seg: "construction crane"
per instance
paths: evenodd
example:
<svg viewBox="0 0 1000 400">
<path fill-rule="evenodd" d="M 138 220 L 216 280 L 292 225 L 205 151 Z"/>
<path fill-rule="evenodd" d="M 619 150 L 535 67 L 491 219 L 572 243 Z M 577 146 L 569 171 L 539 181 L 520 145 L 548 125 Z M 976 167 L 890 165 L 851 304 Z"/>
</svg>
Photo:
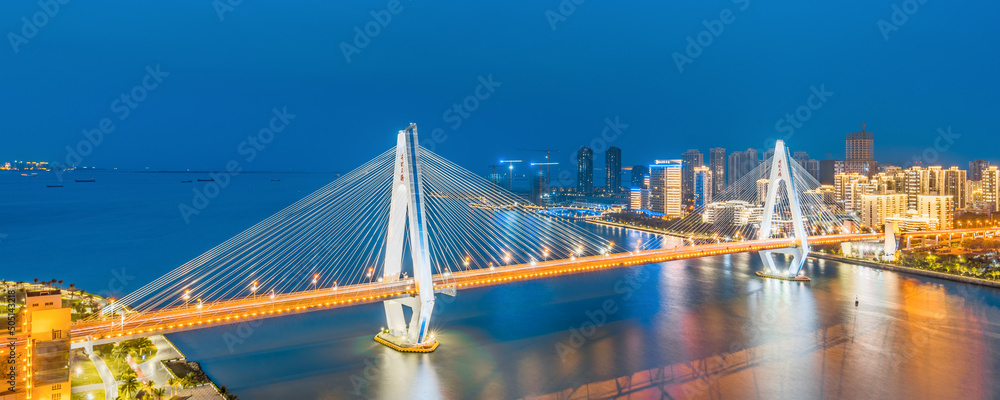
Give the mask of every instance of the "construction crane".
<svg viewBox="0 0 1000 400">
<path fill-rule="evenodd" d="M 500 164 L 507 163 L 509 164 L 508 171 L 509 169 L 510 183 L 508 189 L 508 190 L 513 191 L 513 168 L 514 170 L 513 164 L 516 163 L 520 163 L 524 161 L 522 160 L 500 160 Z"/>
<path fill-rule="evenodd" d="M 490 165 L 489 168 L 491 168 L 491 175 L 489 175 L 489 178 L 491 182 L 499 186 L 500 185 L 499 178 L 496 172 L 497 165 Z"/>
<path fill-rule="evenodd" d="M 548 186 L 551 175 L 550 170 L 551 165 L 558 165 L 558 163 L 551 162 L 551 154 L 561 152 L 560 150 L 550 149 L 517 149 L 520 151 L 543 152 L 546 154 L 545 157 L 546 163 L 534 163 L 531 165 L 545 165 L 546 170 L 543 179 L 539 179 L 539 193 L 546 193 L 548 189 Z"/>
</svg>

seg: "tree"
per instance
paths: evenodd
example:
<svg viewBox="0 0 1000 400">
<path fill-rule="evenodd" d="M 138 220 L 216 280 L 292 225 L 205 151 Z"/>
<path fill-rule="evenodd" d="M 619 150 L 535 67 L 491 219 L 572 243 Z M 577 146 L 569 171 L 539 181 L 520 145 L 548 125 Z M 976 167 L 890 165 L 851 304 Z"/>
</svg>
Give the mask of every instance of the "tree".
<svg viewBox="0 0 1000 400">
<path fill-rule="evenodd" d="M 150 390 L 151 395 L 157 400 L 161 400 L 165 397 L 166 391 L 164 388 L 156 388 Z"/>
<path fill-rule="evenodd" d="M 181 385 L 181 380 L 175 377 L 172 377 L 168 379 L 166 383 L 167 383 L 168 387 L 170 387 L 171 395 L 172 397 L 175 393 L 175 387 L 179 388 Z"/>
<path fill-rule="evenodd" d="M 120 360 L 124 360 L 126 356 L 129 352 L 126 343 L 120 343 L 115 345 L 111 352 L 111 356 L 116 359 Z"/>
<path fill-rule="evenodd" d="M 185 383 L 185 387 L 193 387 L 198 385 L 202 383 L 200 378 L 193 372 L 189 372 L 187 375 L 182 378 Z"/>
<path fill-rule="evenodd" d="M 119 387 L 119 392 L 123 394 L 128 398 L 134 397 L 139 390 L 141 386 L 134 376 L 126 378 L 123 382 Z"/>
</svg>

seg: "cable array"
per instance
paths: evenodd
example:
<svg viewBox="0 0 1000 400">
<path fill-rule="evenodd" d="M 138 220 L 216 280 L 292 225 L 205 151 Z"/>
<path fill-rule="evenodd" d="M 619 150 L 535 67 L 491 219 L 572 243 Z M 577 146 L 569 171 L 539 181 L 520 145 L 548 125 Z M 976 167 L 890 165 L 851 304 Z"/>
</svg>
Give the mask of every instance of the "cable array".
<svg viewBox="0 0 1000 400">
<path fill-rule="evenodd" d="M 250 228 L 119 300 L 119 304 L 136 311 L 145 311 L 180 305 L 286 293 L 375 282 L 383 279 L 395 149 L 391 149 Z M 518 196 L 422 147 L 420 157 L 432 265 L 436 274 L 622 251 L 624 244 L 615 244 L 591 230 L 584 223 L 546 215 Z M 413 275 L 410 265 L 408 238 L 404 247 L 404 274 Z M 651 242 L 642 247 L 651 248 L 657 244 Z"/>
<path fill-rule="evenodd" d="M 677 233 L 689 234 L 703 239 L 707 237 L 720 241 L 756 239 L 763 214 L 773 158 L 768 158 L 702 206 L 696 208 L 688 215 L 669 224 L 667 230 Z M 809 235 L 821 235 L 843 233 L 844 221 L 855 218 L 841 213 L 838 206 L 832 201 L 832 193 L 824 195 L 819 189 L 821 185 L 812 175 L 796 162 L 788 162 L 795 183 L 794 191 L 797 195 L 801 209 L 804 224 Z M 774 224 L 779 236 L 793 236 L 791 207 L 786 186 L 783 181 L 779 181 L 779 188 L 774 211 Z"/>
</svg>

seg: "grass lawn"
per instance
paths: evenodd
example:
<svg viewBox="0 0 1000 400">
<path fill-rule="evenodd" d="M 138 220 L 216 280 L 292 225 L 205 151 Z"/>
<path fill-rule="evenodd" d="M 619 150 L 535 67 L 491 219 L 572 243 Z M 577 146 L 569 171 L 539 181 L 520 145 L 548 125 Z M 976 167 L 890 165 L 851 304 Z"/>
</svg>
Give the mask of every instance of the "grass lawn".
<svg viewBox="0 0 1000 400">
<path fill-rule="evenodd" d="M 76 349 L 72 352 L 70 373 L 72 386 L 81 386 L 93 384 L 103 383 L 103 382 L 94 364 L 83 351 L 83 349 Z"/>
<path fill-rule="evenodd" d="M 99 390 L 85 391 L 87 392 L 72 393 L 71 398 L 73 400 L 96 400 L 105 399 L 105 389 L 97 389 Z"/>
<path fill-rule="evenodd" d="M 123 371 L 129 368 L 127 362 L 123 359 L 115 359 L 112 355 L 113 344 L 106 344 L 102 345 L 94 346 L 94 350 L 107 364 L 109 368 L 115 376 L 116 379 L 121 380 L 120 371 Z M 146 355 L 146 360 L 149 360 L 156 356 L 157 350 L 155 346 L 149 346 L 142 349 L 142 353 Z M 141 357 L 139 352 L 132 352 L 131 355 L 136 363 L 140 363 L 144 362 Z M 125 341 L 121 343 L 132 342 L 130 341 Z M 140 339 L 132 339 L 136 340 Z"/>
</svg>

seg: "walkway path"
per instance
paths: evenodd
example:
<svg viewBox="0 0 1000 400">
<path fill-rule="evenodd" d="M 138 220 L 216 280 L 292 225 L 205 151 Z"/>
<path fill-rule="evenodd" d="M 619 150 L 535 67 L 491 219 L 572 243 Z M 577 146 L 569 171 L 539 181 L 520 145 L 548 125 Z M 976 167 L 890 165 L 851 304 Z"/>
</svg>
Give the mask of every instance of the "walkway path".
<svg viewBox="0 0 1000 400">
<path fill-rule="evenodd" d="M 95 354 L 92 346 L 87 346 L 86 351 L 90 359 L 93 363 L 104 383 L 103 386 L 105 390 L 106 400 L 114 400 L 118 395 L 117 390 L 118 384 L 109 368 L 102 358 Z M 95 385 L 86 385 L 90 387 Z"/>
</svg>

